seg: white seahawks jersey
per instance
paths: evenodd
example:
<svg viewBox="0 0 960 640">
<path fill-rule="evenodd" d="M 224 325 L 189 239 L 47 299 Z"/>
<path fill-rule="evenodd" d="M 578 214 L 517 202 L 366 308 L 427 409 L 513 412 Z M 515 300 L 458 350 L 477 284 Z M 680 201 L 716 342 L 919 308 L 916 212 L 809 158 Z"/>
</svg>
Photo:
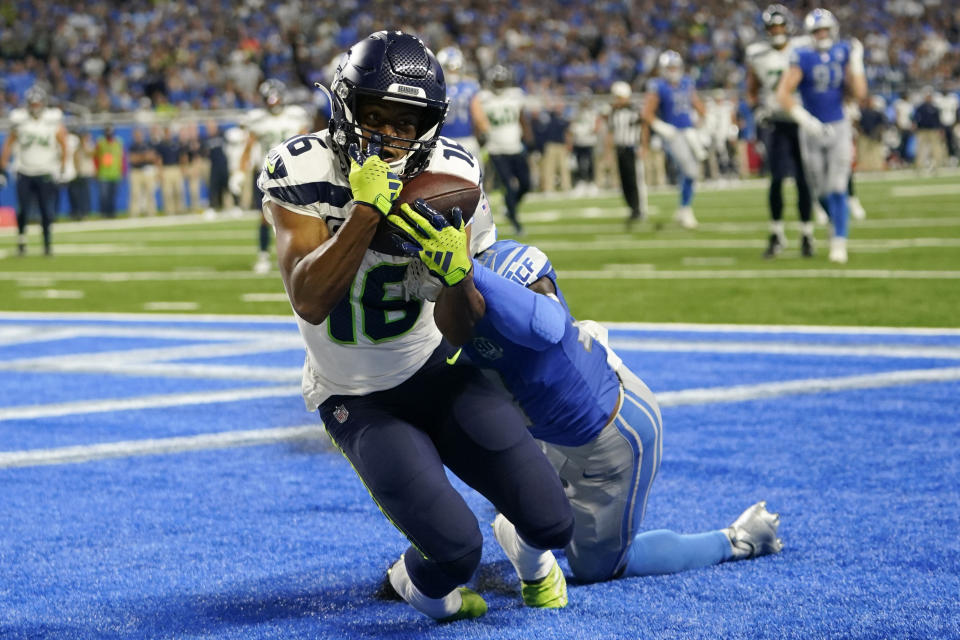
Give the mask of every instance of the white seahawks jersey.
<svg viewBox="0 0 960 640">
<path fill-rule="evenodd" d="M 296 105 L 287 105 L 282 108 L 279 113 L 273 113 L 265 109 L 256 109 L 248 113 L 245 123 L 246 128 L 256 139 L 262 151 L 271 149 L 285 140 L 308 130 L 310 119 L 305 109 Z"/>
<path fill-rule="evenodd" d="M 526 99 L 523 90 L 517 87 L 504 89 L 501 93 L 484 90 L 479 93 L 479 100 L 483 110 L 490 124 L 490 129 L 487 134 L 487 149 L 489 153 L 499 155 L 518 154 L 523 152 L 522 131 L 520 120 Z"/>
<path fill-rule="evenodd" d="M 416 297 L 417 283 L 410 281 L 415 277 L 431 277 L 409 266 L 412 259 L 368 249 L 347 294 L 322 323 L 313 326 L 295 314 L 307 351 L 303 380 L 303 392 L 307 407 L 311 412 L 330 395 L 361 395 L 394 387 L 415 373 L 441 341 L 441 335 L 433 320 L 433 303 Z M 258 182 L 266 200 L 275 203 L 294 213 L 322 219 L 333 235 L 349 217 L 353 201 L 348 179 L 341 170 L 338 158 L 332 148 L 329 131 L 294 137 L 268 151 Z M 451 139 L 441 138 L 428 163 L 427 171 L 455 174 L 480 184 L 481 175 L 479 162 Z M 495 241 L 495 229 L 485 195 L 471 218 L 471 250 L 476 255 Z M 263 210 L 268 221 L 274 223 L 268 207 Z"/>
<path fill-rule="evenodd" d="M 11 112 L 10 119 L 17 137 L 15 143 L 14 152 L 16 159 L 16 169 L 19 173 L 31 176 L 54 175 L 60 172 L 60 147 L 55 138 L 63 123 L 63 114 L 59 108 L 45 108 L 37 119 L 32 117 L 26 109 L 17 109 Z"/>
<path fill-rule="evenodd" d="M 790 52 L 796 47 L 804 45 L 806 37 L 797 37 L 789 39 L 786 45 L 781 50 L 775 49 L 767 40 L 753 43 L 747 47 L 746 56 L 748 64 L 755 74 L 759 81 L 759 99 L 758 103 L 769 115 L 771 119 L 789 121 L 793 119 L 782 110 L 776 97 L 776 89 L 783 74 L 789 67 Z"/>
</svg>

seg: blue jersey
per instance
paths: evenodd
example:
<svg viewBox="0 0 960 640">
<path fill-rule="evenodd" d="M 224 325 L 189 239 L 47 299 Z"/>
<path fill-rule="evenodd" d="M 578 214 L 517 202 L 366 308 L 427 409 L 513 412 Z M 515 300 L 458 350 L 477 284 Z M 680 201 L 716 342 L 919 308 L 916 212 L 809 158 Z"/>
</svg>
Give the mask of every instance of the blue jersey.
<svg viewBox="0 0 960 640">
<path fill-rule="evenodd" d="M 547 257 L 536 248 L 506 240 L 497 242 L 476 259 L 474 278 L 487 303 L 487 312 L 475 327 L 475 337 L 464 346 L 464 351 L 477 366 L 495 371 L 531 422 L 530 431 L 535 438 L 561 446 L 579 446 L 592 440 L 609 421 L 619 399 L 620 380 L 608 360 L 607 349 L 578 326 L 564 304 L 525 287 L 545 275 L 556 284 L 556 275 Z"/>
<path fill-rule="evenodd" d="M 690 128 L 693 124 L 692 116 L 694 85 L 691 79 L 687 76 L 683 76 L 676 87 L 664 78 L 653 78 L 650 82 L 649 89 L 658 94 L 659 100 L 657 111 L 657 117 L 661 120 L 678 128 Z"/>
<path fill-rule="evenodd" d="M 474 80 L 464 78 L 447 85 L 447 96 L 449 100 L 449 105 L 444 124 L 441 130 L 441 135 L 451 138 L 464 138 L 474 135 L 472 118 L 470 110 L 470 104 L 473 98 L 480 90 L 479 84 Z"/>
<path fill-rule="evenodd" d="M 798 88 L 805 109 L 824 123 L 838 122 L 844 118 L 843 110 L 845 71 L 850 58 L 850 44 L 845 41 L 836 42 L 828 51 L 821 51 L 808 47 L 797 48 L 791 54 L 790 64 L 801 69 L 803 76 Z"/>
</svg>

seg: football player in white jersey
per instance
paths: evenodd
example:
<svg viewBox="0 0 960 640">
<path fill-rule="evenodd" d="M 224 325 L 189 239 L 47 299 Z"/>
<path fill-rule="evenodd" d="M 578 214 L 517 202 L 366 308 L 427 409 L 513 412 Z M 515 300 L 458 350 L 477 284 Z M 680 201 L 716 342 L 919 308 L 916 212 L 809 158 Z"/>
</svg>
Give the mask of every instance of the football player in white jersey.
<svg viewBox="0 0 960 640">
<path fill-rule="evenodd" d="M 67 154 L 67 134 L 60 109 L 47 107 L 47 93 L 41 86 L 32 86 L 25 94 L 27 109 L 15 109 L 10 116 L 12 127 L 0 154 L 0 174 L 5 174 L 12 155 L 16 158 L 18 211 L 16 216 L 18 229 L 18 255 L 23 256 L 26 252 L 26 227 L 30 213 L 35 205 L 40 211 L 45 255 L 52 255 L 51 226 L 54 218 L 58 189 L 54 178 L 65 173 Z"/>
<path fill-rule="evenodd" d="M 776 88 L 783 73 L 788 69 L 791 49 L 798 43 L 798 38 L 790 38 L 791 14 L 782 4 L 772 4 L 761 14 L 768 40 L 754 43 L 748 46 L 746 53 L 748 68 L 746 101 L 754 110 L 760 136 L 765 146 L 767 163 L 771 176 L 768 197 L 770 220 L 770 232 L 764 258 L 774 258 L 782 251 L 786 244 L 783 220 L 782 182 L 787 177 L 793 174 L 798 192 L 798 207 L 802 231 L 801 256 L 812 257 L 814 250 L 813 243 L 812 200 L 802 164 L 797 122 L 779 106 L 776 96 Z"/>
<path fill-rule="evenodd" d="M 297 105 L 284 105 L 285 85 L 274 78 L 260 84 L 259 91 L 265 103 L 265 108 L 252 110 L 246 117 L 245 127 L 248 132 L 247 142 L 240 160 L 237 177 L 233 180 L 240 183 L 250 175 L 251 157 L 261 157 L 262 153 L 295 135 L 308 133 L 310 117 L 306 110 Z M 270 228 L 267 221 L 261 217 L 259 229 L 259 251 L 258 258 L 254 265 L 254 272 L 262 274 L 269 272 L 271 263 L 269 254 Z M 253 188 L 254 205 L 259 206 L 262 196 L 258 188 Z M 255 155 L 255 147 L 259 147 L 259 152 Z"/>
<path fill-rule="evenodd" d="M 461 586 L 470 579 L 480 562 L 482 536 L 476 517 L 446 477 L 444 465 L 487 498 L 514 523 L 526 545 L 544 550 L 564 547 L 572 536 L 573 516 L 559 479 L 527 430 L 518 409 L 474 367 L 458 360 L 459 352 L 441 337 L 429 298 L 463 295 L 472 271 L 465 244 L 475 253 L 492 244 L 495 232 L 486 198 L 482 196 L 465 233 L 452 234 L 464 243 L 434 261 L 410 260 L 391 239 L 385 218 L 405 181 L 425 170 L 458 175 L 479 185 L 481 173 L 477 160 L 457 143 L 438 136 L 448 106 L 443 72 L 432 52 L 415 36 L 382 30 L 352 46 L 331 83 L 332 114 L 329 130 L 292 138 L 268 151 L 258 183 L 264 194 L 264 212 L 276 230 L 279 268 L 307 350 L 302 389 L 309 410 L 317 409 L 332 440 L 349 460 L 382 511 L 412 543 L 386 575 L 393 590 L 420 612 L 439 620 L 474 618 L 487 611 L 481 596 Z M 434 221 L 428 233 L 447 239 L 452 228 Z M 550 571 L 551 579 L 563 581 L 562 572 Z"/>
<path fill-rule="evenodd" d="M 525 144 L 532 141 L 532 134 L 525 109 L 526 96 L 521 87 L 511 86 L 512 76 L 510 70 L 501 65 L 496 65 L 489 72 L 489 80 L 492 88 L 481 90 L 473 109 L 478 136 L 484 143 L 504 192 L 506 214 L 518 235 L 524 231 L 519 221 L 517 207 L 524 196 L 531 188 L 531 179 Z"/>
</svg>

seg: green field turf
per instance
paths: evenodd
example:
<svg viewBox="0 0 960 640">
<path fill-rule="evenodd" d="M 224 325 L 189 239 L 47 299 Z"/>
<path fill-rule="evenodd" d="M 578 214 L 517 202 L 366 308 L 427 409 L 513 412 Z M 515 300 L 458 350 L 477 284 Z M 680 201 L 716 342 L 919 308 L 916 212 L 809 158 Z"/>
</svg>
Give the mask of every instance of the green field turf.
<svg viewBox="0 0 960 640">
<path fill-rule="evenodd" d="M 955 327 L 960 306 L 960 179 L 955 175 L 930 179 L 903 173 L 892 180 L 860 179 L 857 188 L 868 219 L 851 222 L 850 263 L 840 267 L 827 260 L 827 228 L 817 227 L 818 253 L 812 260 L 799 257 L 794 194 L 788 189 L 785 217 L 790 245 L 780 257 L 769 262 L 761 258 L 768 232 L 765 183 L 757 181 L 730 189 L 704 188 L 696 197 L 695 210 L 702 225 L 695 231 L 682 230 L 671 221 L 676 198 L 673 190 L 650 193 L 650 204 L 655 214 L 628 234 L 622 224 L 627 210 L 616 193 L 594 198 L 529 198 L 520 209 L 528 231 L 525 241 L 545 249 L 559 272 L 563 289 L 575 315 L 609 321 L 629 321 Z M 69 223 L 55 225 L 55 258 L 41 256 L 38 227 L 31 224 L 29 256 L 15 257 L 15 239 L 9 227 L 0 232 L 0 306 L 4 311 L 78 311 L 290 314 L 278 274 L 257 277 L 250 270 L 256 254 L 256 218 L 252 216 L 205 222 L 197 215 L 194 219 Z M 499 196 L 491 196 L 498 211 Z"/>
</svg>

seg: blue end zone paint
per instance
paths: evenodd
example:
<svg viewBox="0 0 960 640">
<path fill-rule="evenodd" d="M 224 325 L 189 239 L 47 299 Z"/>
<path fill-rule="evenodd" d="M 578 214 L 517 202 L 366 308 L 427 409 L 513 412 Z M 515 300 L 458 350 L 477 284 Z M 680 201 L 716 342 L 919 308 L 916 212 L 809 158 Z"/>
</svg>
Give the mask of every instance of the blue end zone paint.
<svg viewBox="0 0 960 640">
<path fill-rule="evenodd" d="M 491 608 L 481 621 L 438 626 L 401 603 L 378 600 L 374 595 L 387 567 L 407 545 L 379 512 L 344 459 L 325 440 L 0 471 L 0 637 L 5 639 L 280 638 L 440 639 L 563 638 L 960 638 L 960 512 L 957 444 L 960 440 L 960 382 L 789 396 L 747 402 L 664 407 L 664 455 L 643 526 L 689 533 L 726 526 L 747 506 L 760 498 L 781 515 L 785 551 L 780 555 L 669 576 L 628 579 L 593 585 L 569 584 L 570 606 L 556 613 L 523 608 L 513 571 L 488 532 L 494 509 L 478 495 L 456 483 L 477 515 L 485 538 L 483 564 L 472 582 Z M 231 403 L 0 422 L 0 441 L 22 449 L 312 423 L 298 396 Z M 954 360 L 636 351 L 622 353 L 656 391 L 955 365 Z M 22 392 L 32 405 L 50 401 L 47 387 L 107 388 L 134 396 L 149 389 L 144 380 L 88 374 L 51 375 Z M 956 336 L 869 336 L 809 334 L 795 338 L 808 344 L 896 344 L 957 345 Z M 692 331 L 671 336 L 678 339 L 747 342 L 743 333 L 707 334 Z M 293 356 L 287 351 L 236 359 L 255 366 Z M 757 333 L 758 341 L 780 342 L 781 336 Z M 172 381 L 196 387 L 209 381 Z"/>
<path fill-rule="evenodd" d="M 119 318 L 103 317 L 93 314 L 89 316 L 81 315 L 50 316 L 27 314 L 0 315 L 0 326 L 14 325 L 54 326 L 59 327 L 94 326 L 131 328 L 129 327 L 211 330 L 221 329 L 235 331 L 283 331 L 290 330 L 296 333 L 297 325 L 292 317 L 288 320 L 277 320 L 251 321 L 239 320 L 203 321 L 186 319 L 176 316 L 165 318 L 161 316 L 149 316 L 139 319 L 133 314 Z"/>
<path fill-rule="evenodd" d="M 196 392 L 240 388 L 252 388 L 266 386 L 261 382 L 244 380 L 130 376 L 81 373 L 39 373 L 15 371 L 0 374 L 12 379 L 0 387 L 0 407 L 11 407 L 67 403 L 71 402 L 118 399 L 146 396 Z"/>
<path fill-rule="evenodd" d="M 77 354 L 115 352 L 133 349 L 143 349 L 208 344 L 210 340 L 172 339 L 133 337 L 99 336 L 84 336 L 54 340 L 43 340 L 12 344 L 0 344 L 0 361 L 4 361 L 52 356 L 67 356 Z"/>
<path fill-rule="evenodd" d="M 665 328 L 621 328 L 614 326 L 609 328 L 610 341 L 631 339 L 642 340 L 679 340 L 689 342 L 765 342 L 773 344 L 830 345 L 905 345 L 951 347 L 960 346 L 960 334 L 937 334 L 933 335 L 913 334 L 903 331 L 866 332 L 862 334 L 848 333 L 810 332 L 792 331 L 787 328 L 782 330 L 766 332 L 734 331 L 694 331 Z"/>
<path fill-rule="evenodd" d="M 757 384 L 814 378 L 832 378 L 902 370 L 960 366 L 960 360 L 870 357 L 789 355 L 769 354 L 746 354 L 633 351 L 616 351 L 634 372 L 643 379 L 654 392 L 671 391 L 694 388 Z"/>
<path fill-rule="evenodd" d="M 220 403 L 96 413 L 28 420 L 12 420 L 0 421 L 0 451 L 11 451 L 48 448 L 142 439 L 188 436 L 200 434 L 313 424 L 322 425 L 318 414 L 306 412 L 301 396 L 292 394 L 286 397 L 276 397 Z"/>
<path fill-rule="evenodd" d="M 224 365 L 262 367 L 291 367 L 299 369 L 303 366 L 305 352 L 302 348 L 279 351 L 212 358 L 191 358 L 175 360 L 169 362 L 215 365 Z"/>
</svg>

